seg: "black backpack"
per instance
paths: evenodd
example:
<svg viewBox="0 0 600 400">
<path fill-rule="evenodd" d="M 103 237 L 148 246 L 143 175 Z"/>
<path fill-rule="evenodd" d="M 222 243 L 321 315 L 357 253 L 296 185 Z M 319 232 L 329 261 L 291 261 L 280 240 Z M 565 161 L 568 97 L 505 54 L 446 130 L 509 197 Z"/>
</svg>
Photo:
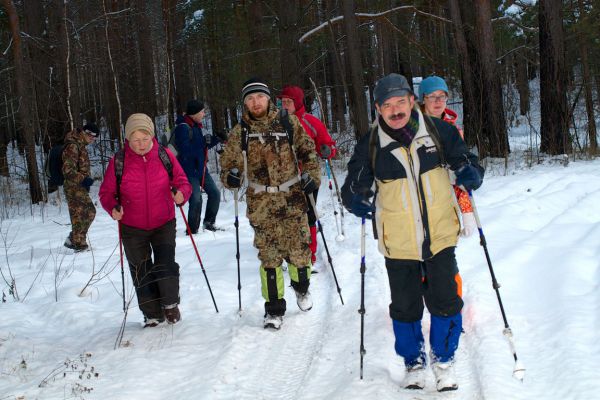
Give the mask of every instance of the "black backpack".
<svg viewBox="0 0 600 400">
<path fill-rule="evenodd" d="M 120 186 L 122 179 L 124 168 L 125 153 L 124 149 L 120 149 L 115 155 L 115 159 L 114 163 L 116 182 L 117 183 L 116 190 L 116 200 L 120 206 Z M 168 174 L 170 182 L 173 180 L 173 165 L 164 147 L 159 144 L 158 153 L 161 161 Z"/>
<path fill-rule="evenodd" d="M 45 168 L 45 172 L 48 179 L 48 193 L 52 193 L 58 189 L 58 187 L 63 185 L 64 181 L 64 176 L 62 171 L 63 161 L 62 157 L 63 151 L 65 146 L 64 145 L 56 145 L 51 148 L 48 154 L 46 161 Z"/>
</svg>

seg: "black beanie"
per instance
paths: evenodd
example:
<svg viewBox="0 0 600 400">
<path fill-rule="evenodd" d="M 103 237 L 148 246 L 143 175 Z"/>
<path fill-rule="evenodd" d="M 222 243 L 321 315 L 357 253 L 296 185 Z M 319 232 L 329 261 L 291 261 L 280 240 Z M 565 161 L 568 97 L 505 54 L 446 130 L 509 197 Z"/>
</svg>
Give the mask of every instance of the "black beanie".
<svg viewBox="0 0 600 400">
<path fill-rule="evenodd" d="M 198 113 L 204 109 L 204 105 L 203 103 L 199 101 L 194 99 L 195 100 L 191 100 L 187 103 L 186 112 L 187 115 L 194 115 Z"/>
<path fill-rule="evenodd" d="M 83 126 L 83 131 L 92 136 L 97 137 L 99 134 L 99 130 L 97 126 L 93 123 L 89 123 Z"/>
<path fill-rule="evenodd" d="M 244 102 L 246 96 L 250 94 L 260 92 L 266 94 L 270 99 L 271 94 L 269 89 L 267 85 L 262 79 L 254 77 L 248 80 L 243 84 L 242 91 L 242 102 Z"/>
</svg>

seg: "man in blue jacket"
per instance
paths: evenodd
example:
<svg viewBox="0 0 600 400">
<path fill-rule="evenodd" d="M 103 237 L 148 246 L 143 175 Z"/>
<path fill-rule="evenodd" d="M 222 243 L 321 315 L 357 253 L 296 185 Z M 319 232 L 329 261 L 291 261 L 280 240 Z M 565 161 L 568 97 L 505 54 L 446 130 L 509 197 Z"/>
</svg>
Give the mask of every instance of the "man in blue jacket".
<svg viewBox="0 0 600 400">
<path fill-rule="evenodd" d="M 457 390 L 458 386 L 453 372 L 454 358 L 462 328 L 461 282 L 455 257 L 455 248 L 460 230 L 457 205 L 451 183 L 469 190 L 477 189 L 482 183 L 483 173 L 476 156 L 470 153 L 455 127 L 441 120 L 424 116 L 415 104 L 414 95 L 405 77 L 398 74 L 391 74 L 378 81 L 373 93 L 378 117 L 368 134 L 361 138 L 348 165 L 348 173 L 341 192 L 344 205 L 356 216 L 368 218 L 375 216 L 380 253 L 384 254 L 391 295 L 389 310 L 395 336 L 395 352 L 404 359 L 406 374 L 403 386 L 409 389 L 424 389 L 427 361 L 421 322 L 425 303 L 431 315 L 429 338 L 430 348 L 429 357 L 436 380 L 437 391 Z M 375 194 L 374 205 L 369 199 Z"/>
<path fill-rule="evenodd" d="M 202 127 L 202 121 L 205 115 L 204 104 L 196 99 L 188 101 L 185 114 L 178 117 L 176 122 L 177 126 L 174 132 L 178 160 L 184 170 L 191 185 L 193 191 L 189 200 L 188 221 L 192 234 L 197 233 L 200 225 L 202 208 L 202 197 L 201 190 L 204 189 L 208 196 L 203 225 L 205 230 L 216 231 L 215 222 L 220 202 L 220 192 L 207 169 L 208 150 L 219 143 L 219 138 L 209 134 L 203 136 Z"/>
</svg>

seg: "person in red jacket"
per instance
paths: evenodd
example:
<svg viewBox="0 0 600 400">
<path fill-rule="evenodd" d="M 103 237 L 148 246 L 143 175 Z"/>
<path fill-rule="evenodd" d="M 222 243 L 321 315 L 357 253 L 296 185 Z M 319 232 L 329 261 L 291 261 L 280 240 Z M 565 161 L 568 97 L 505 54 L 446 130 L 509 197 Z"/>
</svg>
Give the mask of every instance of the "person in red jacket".
<svg viewBox="0 0 600 400">
<path fill-rule="evenodd" d="M 315 143 L 316 152 L 322 159 L 330 159 L 335 157 L 336 151 L 335 142 L 329 134 L 324 124 L 316 117 L 306 112 L 304 104 L 304 92 L 299 86 L 285 86 L 278 98 L 282 99 L 282 107 L 287 110 L 289 114 L 295 115 L 299 120 L 304 129 L 309 136 Z M 309 209 L 307 213 L 308 217 L 311 236 L 311 242 L 310 247 L 312 254 L 312 263 L 316 263 L 317 238 L 316 217 L 310 202 L 307 200 Z M 318 190 L 313 193 L 315 204 L 317 198 Z"/>
<path fill-rule="evenodd" d="M 456 125 L 458 115 L 452 110 L 447 107 L 448 94 L 449 90 L 445 80 L 437 76 L 429 76 L 422 81 L 419 87 L 419 95 L 422 105 L 422 111 L 426 114 L 444 121 L 456 126 L 460 135 L 464 140 L 464 135 L 463 130 Z M 472 206 L 467 193 L 457 186 L 454 186 L 456 196 L 462 215 L 463 226 L 461 232 L 462 237 L 467 237 L 477 230 L 476 222 L 474 216 Z"/>
<path fill-rule="evenodd" d="M 191 187 L 184 172 L 176 158 L 168 149 L 163 149 L 172 166 L 172 180 L 169 175 L 159 153 L 159 145 L 155 137 L 154 124 L 151 118 L 144 114 L 132 114 L 128 119 L 125 127 L 126 139 L 121 167 L 122 171 L 121 184 L 117 185 L 115 169 L 116 155 L 110 160 L 99 193 L 101 205 L 120 225 L 121 235 L 140 309 L 144 315 L 145 327 L 153 327 L 166 320 L 173 325 L 182 318 L 178 307 L 179 299 L 179 266 L 175 261 L 175 244 L 176 224 L 174 204 L 183 205 L 191 196 Z"/>
</svg>

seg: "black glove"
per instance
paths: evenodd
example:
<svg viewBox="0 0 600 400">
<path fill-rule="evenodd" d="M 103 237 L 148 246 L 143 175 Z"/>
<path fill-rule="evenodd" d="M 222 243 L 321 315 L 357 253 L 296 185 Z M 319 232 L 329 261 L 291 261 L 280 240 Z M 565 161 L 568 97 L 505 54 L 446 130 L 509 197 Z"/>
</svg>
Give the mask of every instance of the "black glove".
<svg viewBox="0 0 600 400">
<path fill-rule="evenodd" d="M 227 132 L 224 129 L 223 131 L 217 130 L 216 132 L 215 130 L 215 135 L 221 139 L 221 141 L 226 142 L 228 138 Z"/>
<path fill-rule="evenodd" d="M 211 135 L 204 135 L 205 142 L 206 146 L 210 146 L 212 144 L 213 140 L 213 136 Z"/>
<path fill-rule="evenodd" d="M 325 159 L 329 159 L 331 156 L 331 147 L 326 144 L 322 144 L 320 147 L 320 153 L 322 158 Z"/>
<path fill-rule="evenodd" d="M 224 152 L 224 148 L 222 144 L 223 143 L 217 143 L 217 145 L 215 147 L 216 151 L 218 154 L 222 154 Z"/>
<path fill-rule="evenodd" d="M 481 186 L 482 182 L 482 178 L 478 170 L 472 165 L 468 163 L 466 163 L 461 166 L 455 171 L 456 179 L 455 185 L 462 186 L 466 191 L 475 190 Z"/>
<path fill-rule="evenodd" d="M 351 209 L 350 211 L 355 215 L 362 218 L 372 219 L 372 213 L 376 210 L 373 204 L 370 200 L 374 193 L 370 189 L 363 190 L 352 195 Z"/>
<path fill-rule="evenodd" d="M 308 173 L 304 172 L 301 176 L 301 180 L 302 190 L 303 190 L 305 194 L 311 194 L 318 189 L 317 185 L 315 182 Z"/>
<path fill-rule="evenodd" d="M 87 176 L 81 181 L 80 185 L 86 189 L 89 193 L 90 188 L 94 182 L 94 181 L 91 177 Z"/>
<path fill-rule="evenodd" d="M 227 185 L 231 188 L 239 188 L 241 185 L 241 179 L 239 171 L 237 168 L 232 168 L 229 172 L 227 176 Z"/>
</svg>

